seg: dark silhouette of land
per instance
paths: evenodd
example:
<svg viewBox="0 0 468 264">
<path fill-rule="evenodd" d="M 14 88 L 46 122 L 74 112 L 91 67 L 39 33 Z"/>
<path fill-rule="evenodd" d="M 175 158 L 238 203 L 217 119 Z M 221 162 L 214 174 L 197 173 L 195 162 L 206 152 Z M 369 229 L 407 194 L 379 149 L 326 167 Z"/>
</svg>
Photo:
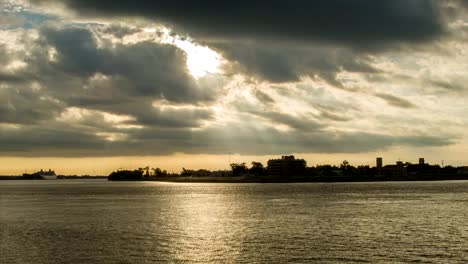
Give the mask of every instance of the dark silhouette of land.
<svg viewBox="0 0 468 264">
<path fill-rule="evenodd" d="M 151 167 L 140 168 L 133 170 L 120 170 L 113 172 L 108 176 L 108 180 L 115 181 L 159 181 L 182 182 L 299 182 L 358 182 L 381 181 L 429 181 L 452 180 L 468 180 L 468 167 L 460 167 L 432 165 L 425 163 L 423 158 L 419 159 L 419 164 L 404 163 L 400 161 L 393 165 L 389 165 L 383 166 L 382 158 L 377 158 L 375 168 L 368 165 L 361 165 L 357 167 L 351 166 L 348 161 L 343 161 L 340 166 L 328 165 L 318 165 L 314 167 L 308 167 L 306 161 L 302 159 L 297 159 L 293 156 L 284 156 L 280 159 L 269 160 L 266 168 L 261 162 L 252 162 L 250 168 L 244 163 L 231 163 L 231 170 L 219 171 L 211 171 L 202 169 L 198 170 L 188 170 L 184 168 L 181 173 L 169 173 L 165 170 L 158 168 L 149 169 Z"/>
<path fill-rule="evenodd" d="M 0 180 L 34 180 L 55 179 L 106 179 L 109 177 L 107 176 L 102 176 L 80 175 L 82 176 L 74 175 L 57 175 L 54 170 L 48 169 L 50 170 L 44 170 L 40 169 L 42 170 L 32 173 L 25 173 L 21 176 L 0 176 Z"/>
<path fill-rule="evenodd" d="M 37 172 L 20 176 L 0 176 L 0 180 L 31 180 L 54 179 L 107 179 L 111 181 L 156 181 L 179 182 L 292 182 L 359 182 L 382 181 L 430 181 L 453 180 L 468 180 L 468 166 L 455 167 L 449 166 L 430 165 L 421 158 L 417 164 L 399 161 L 394 164 L 384 166 L 382 158 L 376 158 L 376 166 L 362 165 L 355 167 L 345 160 L 339 166 L 327 165 L 307 166 L 307 162 L 302 159 L 297 159 L 293 156 L 284 156 L 278 159 L 269 160 L 266 167 L 260 162 L 253 161 L 249 168 L 246 163 L 230 163 L 231 170 L 210 171 L 205 169 L 193 170 L 183 168 L 181 173 L 170 173 L 164 169 L 146 167 L 133 170 L 117 170 L 106 176 L 93 176 L 87 175 L 81 176 L 71 175 L 73 176 L 56 175 L 54 170 L 41 170 Z"/>
</svg>

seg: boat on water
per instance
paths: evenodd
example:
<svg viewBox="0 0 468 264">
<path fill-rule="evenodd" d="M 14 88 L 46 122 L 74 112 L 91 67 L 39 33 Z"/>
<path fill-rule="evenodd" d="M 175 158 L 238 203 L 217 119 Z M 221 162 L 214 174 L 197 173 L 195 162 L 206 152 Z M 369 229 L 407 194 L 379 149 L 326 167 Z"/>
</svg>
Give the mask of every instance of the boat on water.
<svg viewBox="0 0 468 264">
<path fill-rule="evenodd" d="M 30 174 L 23 174 L 23 177 L 29 179 L 40 179 L 49 180 L 53 180 L 57 179 L 57 175 L 56 175 L 55 171 L 50 169 L 47 171 L 41 169 L 40 171 Z"/>
</svg>

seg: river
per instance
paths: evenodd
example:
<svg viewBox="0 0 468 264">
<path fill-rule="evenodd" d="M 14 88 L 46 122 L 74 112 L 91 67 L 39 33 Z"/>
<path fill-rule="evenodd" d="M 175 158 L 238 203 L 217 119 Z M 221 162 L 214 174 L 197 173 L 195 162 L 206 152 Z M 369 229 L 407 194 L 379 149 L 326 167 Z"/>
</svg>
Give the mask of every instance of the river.
<svg viewBox="0 0 468 264">
<path fill-rule="evenodd" d="M 275 184 L 123 182 L 109 182 L 101 180 L 58 180 L 54 181 L 0 181 L 0 263 L 390 263 L 468 263 L 468 181 L 426 182 L 332 183 Z"/>
</svg>

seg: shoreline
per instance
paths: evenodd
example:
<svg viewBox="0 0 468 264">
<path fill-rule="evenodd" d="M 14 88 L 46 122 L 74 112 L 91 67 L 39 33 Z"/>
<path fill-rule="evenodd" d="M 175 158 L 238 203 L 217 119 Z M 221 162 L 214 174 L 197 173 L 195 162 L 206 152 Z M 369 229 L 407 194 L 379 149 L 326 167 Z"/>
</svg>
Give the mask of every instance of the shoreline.
<svg viewBox="0 0 468 264">
<path fill-rule="evenodd" d="M 111 181 L 144 181 L 178 183 L 338 183 L 361 182 L 405 182 L 428 181 L 461 181 L 468 180 L 468 175 L 442 175 L 437 177 L 431 176 L 424 176 L 408 178 L 393 178 L 379 177 L 381 178 L 373 177 L 370 178 L 366 177 L 327 177 L 305 178 L 270 178 L 266 177 L 262 178 L 242 177 L 162 177 L 150 179 L 120 180 L 108 180 Z"/>
<path fill-rule="evenodd" d="M 138 181 L 157 182 L 180 183 L 340 183 L 363 182 L 395 182 L 438 181 L 464 181 L 468 180 L 468 175 L 422 175 L 424 176 L 402 177 L 397 177 L 391 178 L 374 176 L 376 177 L 318 177 L 308 178 L 302 177 L 280 178 L 262 177 L 258 178 L 252 177 L 236 177 L 232 176 L 220 177 L 155 177 L 136 179 L 113 180 L 109 180 L 105 177 L 64 177 L 56 179 L 61 181 L 66 180 L 102 180 L 120 182 Z M 7 180 L 5 181 L 17 180 L 21 181 L 28 180 L 45 180 L 43 179 L 28 179 L 21 176 L 0 176 L 0 181 Z"/>
</svg>

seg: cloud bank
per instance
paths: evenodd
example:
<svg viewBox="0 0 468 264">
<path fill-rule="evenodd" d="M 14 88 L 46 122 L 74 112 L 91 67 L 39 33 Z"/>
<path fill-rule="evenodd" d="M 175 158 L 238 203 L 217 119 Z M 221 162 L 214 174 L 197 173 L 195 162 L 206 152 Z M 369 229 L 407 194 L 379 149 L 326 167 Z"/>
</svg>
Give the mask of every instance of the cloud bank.
<svg viewBox="0 0 468 264">
<path fill-rule="evenodd" d="M 232 152 L 244 154 L 265 155 L 292 153 L 365 153 L 403 146 L 412 147 L 456 147 L 465 137 L 464 128 L 468 123 L 464 116 L 466 91 L 464 72 L 468 66 L 462 59 L 468 49 L 457 33 L 468 32 L 462 15 L 448 19 L 449 5 L 461 7 L 465 1 L 432 1 L 428 0 L 288 1 L 114 1 L 66 0 L 58 7 L 56 1 L 28 1 L 24 8 L 5 8 L 9 18 L 0 29 L 0 156 L 53 156 L 64 157 L 146 155 L 167 155 L 179 152 L 194 154 L 216 154 Z M 189 57 L 197 55 L 193 47 L 202 47 L 217 52 L 223 61 L 218 72 L 194 77 L 188 66 Z M 198 57 L 201 64 L 210 58 Z M 59 11 L 49 15 L 48 8 Z"/>
</svg>

